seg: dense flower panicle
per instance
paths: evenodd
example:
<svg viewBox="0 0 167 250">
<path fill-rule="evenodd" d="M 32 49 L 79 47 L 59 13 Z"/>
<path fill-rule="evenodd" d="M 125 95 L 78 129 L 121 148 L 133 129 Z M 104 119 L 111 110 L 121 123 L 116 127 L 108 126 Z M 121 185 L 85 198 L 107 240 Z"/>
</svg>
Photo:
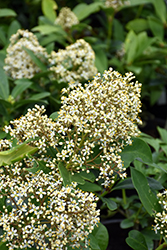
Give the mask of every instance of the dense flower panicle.
<svg viewBox="0 0 167 250">
<path fill-rule="evenodd" d="M 62 183 L 62 179 L 58 173 L 54 171 L 47 174 L 42 171 L 33 174 L 25 171 L 21 162 L 17 162 L 10 166 L 5 166 L 5 170 L 0 173 L 1 182 L 0 185 L 0 196 L 6 196 L 8 204 L 13 207 L 10 211 L 4 207 L 2 212 L 0 210 L 0 225 L 3 229 L 2 241 L 6 242 L 9 247 L 9 250 L 13 250 L 18 248 L 25 249 L 30 248 L 34 246 L 38 249 L 45 250 L 61 249 L 63 250 L 67 249 L 66 245 L 73 247 L 81 248 L 81 244 L 84 244 L 84 247 L 88 247 L 89 243 L 87 239 L 89 234 L 99 222 L 99 212 L 96 208 L 98 198 L 93 195 L 93 193 L 84 192 L 76 188 L 75 182 L 68 186 L 64 187 Z"/>
<path fill-rule="evenodd" d="M 5 131 L 10 133 L 11 136 L 22 142 L 29 139 L 34 138 L 35 140 L 31 142 L 33 146 L 39 147 L 39 154 L 43 152 L 41 159 L 48 163 L 48 167 L 52 169 L 58 168 L 58 164 L 61 160 L 71 173 L 83 171 L 88 171 L 93 168 L 99 169 L 99 175 L 96 179 L 103 178 L 103 183 L 106 187 L 114 182 L 115 174 L 119 174 L 123 179 L 126 175 L 121 158 L 119 154 L 126 145 L 132 144 L 131 136 L 137 136 L 139 132 L 136 125 L 141 123 L 137 113 L 141 112 L 140 108 L 141 104 L 140 99 L 141 83 L 131 81 L 135 78 L 132 73 L 126 73 L 124 77 L 116 71 L 111 70 L 105 71 L 103 75 L 97 74 L 91 82 L 84 87 L 80 84 L 75 86 L 73 85 L 67 89 L 63 89 L 63 93 L 67 92 L 69 96 L 62 96 L 62 106 L 57 120 L 53 121 L 45 115 L 43 115 L 44 107 L 35 106 L 32 110 L 28 110 L 27 114 L 19 119 L 12 122 L 13 128 L 10 126 L 5 126 Z M 47 147 L 50 146 L 55 149 L 54 157 L 47 156 Z M 33 155 L 31 160 L 29 160 L 29 165 L 34 165 Z M 35 139 L 36 136 L 40 138 Z"/>
<path fill-rule="evenodd" d="M 56 19 L 55 23 L 61 25 L 65 30 L 70 28 L 74 25 L 78 24 L 79 22 L 78 18 L 77 17 L 74 13 L 75 12 L 72 12 L 70 8 L 66 7 L 62 7 L 64 8 L 61 8 L 60 12 L 57 18 Z"/>
<path fill-rule="evenodd" d="M 60 82 L 69 82 L 67 83 L 85 81 L 92 78 L 97 73 L 97 69 L 95 66 L 95 54 L 91 47 L 87 42 L 82 39 L 78 39 L 74 44 L 67 46 L 65 50 L 61 49 L 56 53 L 57 52 L 52 51 L 49 61 L 51 65 L 50 70 L 54 71 L 53 72 L 53 77 L 57 79 Z"/>
<path fill-rule="evenodd" d="M 130 1 L 128 0 L 106 0 L 105 3 L 106 8 L 107 7 L 111 7 L 115 9 L 117 9 L 122 6 L 126 5 L 130 5 Z"/>
<path fill-rule="evenodd" d="M 90 163 L 90 158 L 97 144 L 101 150 L 99 156 L 102 163 L 100 166 L 100 176 L 104 178 L 106 187 L 109 183 L 109 180 L 115 170 L 123 177 L 126 174 L 122 174 L 123 170 L 124 170 L 121 158 L 118 154 L 124 146 L 132 143 L 131 136 L 137 136 L 139 133 L 136 123 L 140 124 L 141 122 L 137 114 L 142 111 L 140 109 L 141 103 L 140 98 L 141 84 L 137 82 L 131 82 L 134 77 L 132 73 L 127 73 L 123 76 L 117 72 L 110 69 L 109 71 L 105 71 L 103 75 L 98 74 L 95 76 L 93 81 L 83 87 L 81 84 L 74 86 L 72 91 L 68 93 L 68 97 L 62 96 L 62 104 L 57 123 L 60 132 L 65 135 L 68 134 L 68 140 L 66 137 L 64 149 L 61 152 L 57 154 L 58 158 L 65 159 L 66 157 L 70 157 L 69 164 L 69 168 L 76 168 L 81 169 L 83 164 L 85 166 L 87 159 Z M 73 127 L 74 134 L 70 137 L 70 128 Z M 65 88 L 63 92 L 69 92 Z"/>
<path fill-rule="evenodd" d="M 11 148 L 12 146 L 12 142 L 9 140 L 5 139 L 1 139 L 0 142 L 0 151 L 4 151 Z"/>
<path fill-rule="evenodd" d="M 35 64 L 24 48 L 24 47 L 32 51 L 43 63 L 47 63 L 48 55 L 45 48 L 42 47 L 39 43 L 35 35 L 27 30 L 23 30 L 19 29 L 16 34 L 12 35 L 10 39 L 10 43 L 7 49 L 7 56 L 5 59 L 5 64 L 4 68 L 8 75 L 15 79 L 28 78 L 32 78 L 36 73 L 40 72 L 40 68 Z"/>
<path fill-rule="evenodd" d="M 155 225 L 153 226 L 155 233 L 159 232 L 164 237 L 167 239 L 167 190 L 166 190 L 162 193 L 158 193 L 159 202 L 162 206 L 162 212 L 155 213 L 155 217 L 154 219 Z"/>
<path fill-rule="evenodd" d="M 38 139 L 31 142 L 32 146 L 36 146 L 40 149 L 39 154 L 46 151 L 46 148 L 48 144 L 52 146 L 56 144 L 55 135 L 55 123 L 52 119 L 47 117 L 47 115 L 42 115 L 45 111 L 44 105 L 40 107 L 37 105 L 34 106 L 36 107 L 32 109 L 28 109 L 28 111 L 26 115 L 21 117 L 20 118 L 10 122 L 13 126 L 5 126 L 4 130 L 7 134 L 9 132 L 12 137 L 15 138 L 21 143 L 29 139 L 33 139 L 37 138 Z"/>
</svg>

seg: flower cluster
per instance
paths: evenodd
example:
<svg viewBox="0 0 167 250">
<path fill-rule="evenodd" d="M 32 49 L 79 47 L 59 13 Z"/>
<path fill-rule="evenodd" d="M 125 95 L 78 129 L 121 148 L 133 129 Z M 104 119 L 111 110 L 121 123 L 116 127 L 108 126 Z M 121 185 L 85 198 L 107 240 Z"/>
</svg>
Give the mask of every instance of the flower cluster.
<svg viewBox="0 0 167 250">
<path fill-rule="evenodd" d="M 0 142 L 0 151 L 4 151 L 12 147 L 12 142 L 9 140 L 5 139 L 1 139 Z"/>
<path fill-rule="evenodd" d="M 19 29 L 16 34 L 12 35 L 10 39 L 10 43 L 7 49 L 7 56 L 5 59 L 5 64 L 4 69 L 8 75 L 15 79 L 26 78 L 32 78 L 36 73 L 40 72 L 40 68 L 35 64 L 26 50 L 27 49 L 31 50 L 43 63 L 46 63 L 48 58 L 48 53 L 47 55 L 46 49 L 41 46 L 40 45 L 35 35 L 27 30 L 21 30 Z"/>
<path fill-rule="evenodd" d="M 46 152 L 46 149 L 47 145 L 53 146 L 56 144 L 55 139 L 56 132 L 55 131 L 55 122 L 51 121 L 53 120 L 47 117 L 47 115 L 42 114 L 46 111 L 45 110 L 44 106 L 39 107 L 38 105 L 35 105 L 35 108 L 32 109 L 28 109 L 28 111 L 26 115 L 21 117 L 20 118 L 10 122 L 13 126 L 5 126 L 4 130 L 12 136 L 12 138 L 15 138 L 21 143 L 25 141 L 31 139 L 35 139 L 31 143 L 32 146 L 35 146 L 39 148 L 39 154 L 43 152 Z"/>
<path fill-rule="evenodd" d="M 105 71 L 103 75 L 97 74 L 92 82 L 85 84 L 85 88 L 81 85 L 70 87 L 74 89 L 66 96 L 62 96 L 62 106 L 59 112 L 59 116 L 57 122 L 58 132 L 62 134 L 64 139 L 63 143 L 64 147 L 61 152 L 57 154 L 58 159 L 67 159 L 67 168 L 79 170 L 87 166 L 87 168 L 91 166 L 93 168 L 97 166 L 100 171 L 100 175 L 104 180 L 104 185 L 108 186 L 110 182 L 110 178 L 114 178 L 114 173 L 118 173 L 121 177 L 125 176 L 123 165 L 123 163 L 119 154 L 124 146 L 132 143 L 131 136 L 137 136 L 139 133 L 136 123 L 142 123 L 138 117 L 138 113 L 142 111 L 140 109 L 141 103 L 140 99 L 141 83 L 131 81 L 135 78 L 132 73 L 127 73 L 123 76 L 110 68 L 110 71 Z M 100 159 L 100 164 L 98 165 L 93 161 L 95 148 L 99 150 L 98 159 Z M 68 92 L 68 90 L 64 88 L 63 92 Z"/>
<path fill-rule="evenodd" d="M 66 7 L 63 7 L 60 11 L 60 12 L 57 18 L 56 19 L 55 23 L 61 25 L 65 30 L 71 28 L 71 26 L 75 25 L 79 23 L 79 21 L 77 17 L 74 13 L 75 12 L 72 12 L 70 8 Z"/>
<path fill-rule="evenodd" d="M 91 82 L 84 87 L 80 84 L 63 90 L 64 93 L 67 92 L 69 96 L 62 96 L 62 106 L 57 120 L 53 121 L 45 115 L 42 115 L 45 110 L 44 107 L 38 107 L 37 105 L 24 116 L 19 119 L 12 122 L 13 128 L 10 126 L 5 126 L 5 131 L 10 133 L 11 136 L 22 142 L 28 139 L 35 139 L 31 143 L 39 148 L 40 152 L 47 153 L 47 146 L 52 146 L 55 150 L 54 158 L 44 157 L 45 161 L 49 161 L 49 166 L 52 169 L 57 168 L 59 161 L 64 162 L 68 171 L 73 172 L 88 171 L 94 168 L 99 169 L 99 175 L 97 179 L 102 178 L 105 186 L 110 185 L 114 180 L 115 174 L 119 174 L 122 178 L 126 176 L 121 158 L 119 154 L 125 146 L 132 143 L 131 137 L 140 134 L 135 123 L 141 123 L 137 113 L 141 112 L 140 108 L 141 104 L 140 99 L 141 84 L 137 82 L 133 82 L 134 77 L 132 73 L 127 73 L 123 77 L 119 72 L 111 70 L 105 71 L 103 75 L 97 74 Z"/>
<path fill-rule="evenodd" d="M 113 9 L 117 9 L 121 7 L 121 6 L 128 5 L 131 3 L 127 0 L 106 0 L 105 2 L 105 6 L 108 7 L 112 7 Z"/>
<path fill-rule="evenodd" d="M 51 54 L 49 61 L 51 65 L 50 69 L 51 71 L 52 69 L 54 78 L 55 78 L 60 82 L 69 82 L 67 83 L 76 82 L 80 82 L 93 78 L 93 76 L 97 73 L 97 69 L 95 66 L 95 54 L 90 45 L 82 39 L 78 39 L 74 44 L 67 46 L 65 50 L 61 49 L 60 49 L 57 53 L 53 51 Z"/>
<path fill-rule="evenodd" d="M 158 193 L 157 195 L 159 199 L 159 202 L 162 206 L 162 212 L 159 212 L 155 214 L 155 216 L 154 220 L 155 224 L 153 228 L 154 228 L 155 233 L 159 232 L 162 235 L 166 238 L 167 238 L 167 190 L 166 190 L 162 193 Z"/>
<path fill-rule="evenodd" d="M 0 197 L 6 197 L 6 203 L 12 208 L 9 209 L 4 206 L 2 211 L 0 211 L 0 225 L 3 229 L 2 241 L 7 243 L 9 250 L 19 249 L 25 249 L 33 247 L 43 250 L 56 250 L 60 249 L 63 250 L 67 249 L 67 245 L 73 248 L 78 248 L 82 249 L 82 246 L 87 247 L 89 246 L 88 236 L 99 222 L 99 210 L 96 210 L 97 200 L 93 193 L 84 192 L 76 188 L 75 182 L 68 186 L 64 187 L 62 183 L 62 179 L 56 171 L 49 172 L 48 175 L 41 170 L 36 173 L 31 173 L 25 170 L 25 165 L 21 162 L 17 162 L 9 166 L 5 166 L 0 173 L 1 184 L 0 182 Z"/>
</svg>

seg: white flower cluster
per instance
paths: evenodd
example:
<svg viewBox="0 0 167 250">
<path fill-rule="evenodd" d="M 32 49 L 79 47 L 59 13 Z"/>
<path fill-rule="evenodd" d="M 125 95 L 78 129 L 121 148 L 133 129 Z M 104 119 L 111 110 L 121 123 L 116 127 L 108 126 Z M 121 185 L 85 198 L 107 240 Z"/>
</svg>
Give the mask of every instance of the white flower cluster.
<svg viewBox="0 0 167 250">
<path fill-rule="evenodd" d="M 36 73 L 40 72 L 40 68 L 34 63 L 29 54 L 28 54 L 24 48 L 26 48 L 32 51 L 43 63 L 47 63 L 48 59 L 48 55 L 46 51 L 46 49 L 41 46 L 40 45 L 35 35 L 27 30 L 23 30 L 19 29 L 16 34 L 12 35 L 10 39 L 10 43 L 7 49 L 7 56 L 5 59 L 5 64 L 4 69 L 8 75 L 15 79 L 28 78 L 32 78 Z"/>
<path fill-rule="evenodd" d="M 60 82 L 69 82 L 67 83 L 76 82 L 80 82 L 85 81 L 92 78 L 97 73 L 97 69 L 95 66 L 95 54 L 91 47 L 85 40 L 81 39 L 78 39 L 74 44 L 67 46 L 65 50 L 61 49 L 57 52 L 57 53 L 53 51 L 51 54 L 49 61 L 51 65 L 50 69 L 51 71 L 52 69 L 54 78 L 55 78 Z"/>
<path fill-rule="evenodd" d="M 62 7 L 64 8 L 61 8 L 60 12 L 57 18 L 56 19 L 55 24 L 58 24 L 62 26 L 65 30 L 70 28 L 74 25 L 78 24 L 79 22 L 79 21 L 77 17 L 74 13 L 75 12 L 72 12 L 70 8 L 66 7 Z"/>
<path fill-rule="evenodd" d="M 46 152 L 46 149 L 47 145 L 53 146 L 56 144 L 55 137 L 56 133 L 55 132 L 55 127 L 56 125 L 51 118 L 48 118 L 47 115 L 42 115 L 45 111 L 44 105 L 40 107 L 37 105 L 34 106 L 36 107 L 32 109 L 28 109 L 28 111 L 26 115 L 21 117 L 20 118 L 10 122 L 13 126 L 5 126 L 4 130 L 5 130 L 6 133 L 10 132 L 10 135 L 14 138 L 15 138 L 21 143 L 25 141 L 30 139 L 34 139 L 35 140 L 31 142 L 32 146 L 36 146 L 40 149 L 39 154 L 43 152 Z"/>
<path fill-rule="evenodd" d="M 159 199 L 159 202 L 162 206 L 162 212 L 159 212 L 154 215 L 155 216 L 154 220 L 155 224 L 153 227 L 156 234 L 158 232 L 162 235 L 167 239 L 167 190 L 166 190 L 162 193 L 158 193 L 157 195 Z"/>
<path fill-rule="evenodd" d="M 122 6 L 126 5 L 130 5 L 130 1 L 128 0 L 106 0 L 105 2 L 105 6 L 108 7 L 112 7 L 113 9 L 117 9 Z"/>
<path fill-rule="evenodd" d="M 3 229 L 2 241 L 7 243 L 9 250 L 20 249 L 25 249 L 33 247 L 43 250 L 67 250 L 67 245 L 73 248 L 81 248 L 81 245 L 87 248 L 89 244 L 88 236 L 99 222 L 99 210 L 96 210 L 97 202 L 98 198 L 92 193 L 84 192 L 76 188 L 76 184 L 73 183 L 69 186 L 64 187 L 62 184 L 62 179 L 58 173 L 54 171 L 47 174 L 41 171 L 34 174 L 25 171 L 23 162 L 16 162 L 15 164 L 4 167 L 0 174 L 0 194 L 1 198 L 5 195 L 7 204 L 11 206 L 10 210 L 4 206 L 2 211 L 0 211 L 0 225 Z"/>
<path fill-rule="evenodd" d="M 8 149 L 12 147 L 12 142 L 9 140 L 5 139 L 1 139 L 0 142 L 0 151 L 3 151 Z"/>
<path fill-rule="evenodd" d="M 64 134 L 64 149 L 56 155 L 59 159 L 63 159 L 67 158 L 67 168 L 80 170 L 84 166 L 90 166 L 91 161 L 93 161 L 93 154 L 95 147 L 99 147 L 99 153 L 100 163 L 98 166 L 100 171 L 100 175 L 104 180 L 104 185 L 108 186 L 110 182 L 110 178 L 114 178 L 114 173 L 118 172 L 121 177 L 125 176 L 123 165 L 119 152 L 121 152 L 123 147 L 132 143 L 131 136 L 137 136 L 139 133 L 136 123 L 141 124 L 138 114 L 140 112 L 141 100 L 140 102 L 141 83 L 131 81 L 135 78 L 132 73 L 127 73 L 123 76 L 110 68 L 110 71 L 105 71 L 103 75 L 97 74 L 92 82 L 86 85 L 84 89 L 81 84 L 73 87 L 74 89 L 69 93 L 67 97 L 63 96 L 62 99 L 62 106 L 59 112 L 59 116 L 57 122 L 58 132 Z M 94 161 L 92 168 L 97 166 Z M 63 91 L 68 92 L 65 88 Z"/>
<path fill-rule="evenodd" d="M 52 169 L 58 165 L 59 161 L 65 162 L 66 168 L 73 173 L 83 171 L 88 171 L 92 168 L 99 169 L 99 175 L 97 179 L 102 178 L 106 187 L 114 182 L 115 174 L 119 174 L 122 178 L 126 176 L 121 158 L 119 154 L 125 146 L 132 143 L 131 137 L 139 134 L 136 123 L 140 124 L 141 122 L 137 114 L 142 111 L 140 109 L 141 103 L 140 98 L 141 84 L 137 82 L 133 82 L 134 77 L 132 73 L 127 73 L 123 77 L 119 72 L 111 70 L 105 71 L 103 75 L 98 74 L 91 82 L 83 87 L 79 84 L 68 89 L 62 89 L 69 94 L 62 97 L 62 106 L 57 120 L 53 121 L 45 115 L 42 115 L 45 110 L 37 106 L 31 110 L 24 116 L 19 119 L 12 122 L 13 128 L 9 126 L 4 127 L 6 132 L 10 132 L 11 136 L 22 142 L 33 137 L 32 145 L 36 146 L 40 149 L 39 153 L 47 153 L 47 145 L 56 149 L 54 159 L 50 158 L 44 157 L 45 161 L 49 161 L 49 166 Z M 93 154 L 96 150 L 97 154 Z"/>
</svg>

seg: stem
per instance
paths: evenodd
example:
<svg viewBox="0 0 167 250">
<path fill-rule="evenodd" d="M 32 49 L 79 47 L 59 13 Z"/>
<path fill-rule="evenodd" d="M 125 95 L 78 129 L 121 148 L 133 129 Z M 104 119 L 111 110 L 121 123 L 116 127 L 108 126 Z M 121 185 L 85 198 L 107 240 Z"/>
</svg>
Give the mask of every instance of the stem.
<svg viewBox="0 0 167 250">
<path fill-rule="evenodd" d="M 125 189 L 122 189 L 122 195 L 124 204 L 128 203 L 127 202 Z"/>
<path fill-rule="evenodd" d="M 109 52 L 111 38 L 112 36 L 112 27 L 114 15 L 114 11 L 113 14 L 108 16 L 108 29 L 107 44 L 107 49 Z"/>
<path fill-rule="evenodd" d="M 157 246 L 159 247 L 154 250 L 163 250 L 161 249 L 166 250 L 167 248 L 167 243 L 165 242 L 159 246 Z"/>
</svg>

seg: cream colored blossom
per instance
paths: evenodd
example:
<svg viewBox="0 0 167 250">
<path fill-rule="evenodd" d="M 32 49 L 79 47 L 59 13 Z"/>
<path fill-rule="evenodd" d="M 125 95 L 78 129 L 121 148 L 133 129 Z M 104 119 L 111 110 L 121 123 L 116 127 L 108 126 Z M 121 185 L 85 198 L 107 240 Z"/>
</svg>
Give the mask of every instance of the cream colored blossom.
<svg viewBox="0 0 167 250">
<path fill-rule="evenodd" d="M 76 188 L 76 182 L 66 187 L 63 186 L 62 179 L 58 173 L 54 171 L 46 174 L 42 171 L 35 173 L 36 174 L 25 172 L 25 166 L 20 162 L 16 162 L 15 164 L 4 167 L 4 171 L 0 173 L 0 177 L 1 181 L 0 185 L 0 195 L 6 196 L 8 202 L 13 208 L 9 211 L 4 206 L 4 209 L 0 211 L 0 225 L 3 229 L 2 241 L 7 242 L 8 249 L 25 249 L 35 247 L 42 250 L 46 249 L 48 250 L 59 249 L 66 250 L 67 245 L 73 248 L 81 248 L 81 244 L 84 244 L 84 247 L 88 247 L 89 243 L 87 239 L 89 234 L 99 222 L 99 210 L 96 210 L 98 198 L 93 195 L 93 193 L 84 192 L 81 190 Z M 18 173 L 13 173 L 12 168 L 20 169 Z"/>
<path fill-rule="evenodd" d="M 111 7 L 115 9 L 117 9 L 121 7 L 122 6 L 126 5 L 130 5 L 130 2 L 127 0 L 106 0 L 105 3 L 106 8 L 107 7 Z"/>
<path fill-rule="evenodd" d="M 49 60 L 49 61 L 51 65 L 50 70 L 54 71 L 53 72 L 53 77 L 57 79 L 60 82 L 69 82 L 67 83 L 85 81 L 92 78 L 97 73 L 97 69 L 95 66 L 95 54 L 91 47 L 87 42 L 82 39 L 78 39 L 74 44 L 67 46 L 65 50 L 60 49 L 57 53 L 53 51 Z"/>
<path fill-rule="evenodd" d="M 79 23 L 79 21 L 77 17 L 74 13 L 75 12 L 72 12 L 70 8 L 66 7 L 62 7 L 64 8 L 61 8 L 60 12 L 57 18 L 56 19 L 55 23 L 61 25 L 65 30 L 71 28 L 71 26 L 75 25 Z"/>
<path fill-rule="evenodd" d="M 16 34 L 12 35 L 10 39 L 10 43 L 7 49 L 7 56 L 5 59 L 5 64 L 4 69 L 8 75 L 15 79 L 27 78 L 31 78 L 37 73 L 41 71 L 39 67 L 35 64 L 29 55 L 25 50 L 24 47 L 32 51 L 43 63 L 47 62 L 48 55 L 45 48 L 42 47 L 39 43 L 35 35 L 27 30 L 23 30 L 19 29 Z"/>
</svg>

